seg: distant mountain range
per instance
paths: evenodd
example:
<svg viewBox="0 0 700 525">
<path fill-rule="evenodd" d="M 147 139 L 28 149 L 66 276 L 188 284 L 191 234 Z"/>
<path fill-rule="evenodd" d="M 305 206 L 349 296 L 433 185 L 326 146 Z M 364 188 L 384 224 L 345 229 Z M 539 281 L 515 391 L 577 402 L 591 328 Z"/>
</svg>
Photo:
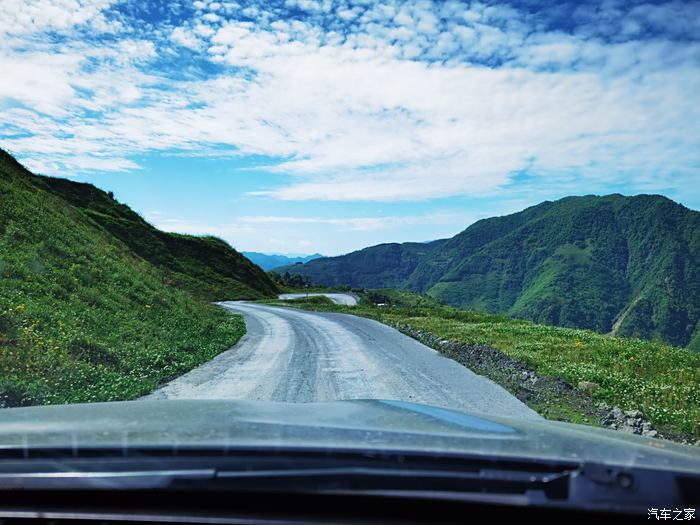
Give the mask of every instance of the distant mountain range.
<svg viewBox="0 0 700 525">
<path fill-rule="evenodd" d="M 347 285 L 372 288 L 387 287 L 425 292 L 446 303 L 465 308 L 504 313 L 546 324 L 593 329 L 605 333 L 661 340 L 700 351 L 700 214 L 661 196 L 641 195 L 632 197 L 610 195 L 565 198 L 555 202 L 545 202 L 511 215 L 480 220 L 453 238 L 424 243 L 382 244 L 337 257 L 331 257 L 279 269 L 309 277 L 313 283 L 323 285 Z"/>
<path fill-rule="evenodd" d="M 317 253 L 312 255 L 270 254 L 255 252 L 240 252 L 251 261 L 261 267 L 263 270 L 268 271 L 282 266 L 300 263 L 305 263 L 309 261 L 323 257 L 323 255 Z"/>
</svg>

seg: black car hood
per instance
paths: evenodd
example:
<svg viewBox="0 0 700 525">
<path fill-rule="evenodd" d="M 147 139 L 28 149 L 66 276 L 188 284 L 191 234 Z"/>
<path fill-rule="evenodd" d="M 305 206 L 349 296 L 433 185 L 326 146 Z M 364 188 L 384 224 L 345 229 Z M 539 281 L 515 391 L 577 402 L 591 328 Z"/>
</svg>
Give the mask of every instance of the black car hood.
<svg viewBox="0 0 700 525">
<path fill-rule="evenodd" d="M 506 418 L 465 413 L 453 410 L 398 401 L 360 400 L 299 404 L 218 400 L 178 400 L 174 401 L 139 401 L 0 409 L 0 449 L 127 447 L 186 447 L 355 449 L 433 452 L 442 454 L 461 453 L 490 456 L 581 462 L 595 462 L 628 467 L 639 466 L 700 473 L 700 448 L 598 428 L 550 421 Z"/>
</svg>

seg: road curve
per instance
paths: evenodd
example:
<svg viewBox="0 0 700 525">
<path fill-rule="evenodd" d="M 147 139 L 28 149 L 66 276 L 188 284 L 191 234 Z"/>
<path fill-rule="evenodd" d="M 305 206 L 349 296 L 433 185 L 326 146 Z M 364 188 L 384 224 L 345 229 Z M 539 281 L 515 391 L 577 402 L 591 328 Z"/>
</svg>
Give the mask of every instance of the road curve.
<svg viewBox="0 0 700 525">
<path fill-rule="evenodd" d="M 356 306 L 359 300 L 356 295 L 348 293 L 311 293 L 307 294 L 301 293 L 288 293 L 286 294 L 281 294 L 277 297 L 281 300 L 285 300 L 300 299 L 305 297 L 308 295 L 309 297 L 316 296 L 324 296 L 329 298 L 334 304 L 349 306 Z"/>
<path fill-rule="evenodd" d="M 532 418 L 540 418 L 537 414 L 498 385 L 395 330 L 375 321 L 346 314 L 311 312 L 289 308 L 239 302 L 219 303 L 230 310 L 244 315 L 248 331 L 238 344 L 210 361 L 160 388 L 143 399 L 237 399 L 291 402 L 306 402 L 351 399 L 386 399 L 408 401 L 495 415 Z"/>
</svg>

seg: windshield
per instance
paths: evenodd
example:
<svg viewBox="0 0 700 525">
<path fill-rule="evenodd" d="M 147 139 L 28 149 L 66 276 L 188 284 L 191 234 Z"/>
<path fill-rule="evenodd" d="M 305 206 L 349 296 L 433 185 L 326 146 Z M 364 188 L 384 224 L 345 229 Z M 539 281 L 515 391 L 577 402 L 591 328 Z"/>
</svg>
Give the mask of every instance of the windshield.
<svg viewBox="0 0 700 525">
<path fill-rule="evenodd" d="M 0 443 L 48 444 L 59 434 L 83 444 L 189 440 L 194 443 L 299 444 L 402 446 L 419 450 L 470 451 L 475 453 L 681 467 L 696 472 L 700 429 L 700 3 L 671 1 L 500 2 L 315 0 L 243 1 L 1 0 L 0 10 L 0 277 Z M 221 410 L 244 426 L 219 429 L 215 440 L 194 423 Z M 110 402 L 119 403 L 76 413 L 73 405 Z"/>
</svg>

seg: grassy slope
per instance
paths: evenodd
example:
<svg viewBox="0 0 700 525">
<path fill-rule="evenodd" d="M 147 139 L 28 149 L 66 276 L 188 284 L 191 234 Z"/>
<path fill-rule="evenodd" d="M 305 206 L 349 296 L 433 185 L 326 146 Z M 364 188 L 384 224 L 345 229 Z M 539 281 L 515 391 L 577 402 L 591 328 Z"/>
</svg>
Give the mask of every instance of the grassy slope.
<svg viewBox="0 0 700 525">
<path fill-rule="evenodd" d="M 331 259 L 321 259 L 304 265 L 290 268 L 290 272 L 309 276 L 315 284 L 348 284 L 360 287 L 391 287 L 426 292 L 442 301 L 455 306 L 511 315 L 544 324 L 591 329 L 604 333 L 611 330 L 616 319 L 629 309 L 617 333 L 621 335 L 668 342 L 679 346 L 700 347 L 700 215 L 663 197 L 644 195 L 634 197 L 602 196 L 571 197 L 554 202 L 546 202 L 512 215 L 479 221 L 454 237 L 416 250 L 413 245 L 381 245 Z"/>
<path fill-rule="evenodd" d="M 213 357 L 239 339 L 244 332 L 242 319 L 231 315 L 168 283 L 182 277 L 186 288 L 204 284 L 198 278 L 208 278 L 206 273 L 188 272 L 195 265 L 188 256 L 178 260 L 176 249 L 168 254 L 181 265 L 179 273 L 168 266 L 159 269 L 146 259 L 135 254 L 129 245 L 116 237 L 86 210 L 77 208 L 56 193 L 49 191 L 47 181 L 28 173 L 8 155 L 0 151 L 0 406 L 45 403 L 83 402 L 134 398 L 151 390 L 162 381 L 182 373 Z M 262 297 L 267 290 L 263 288 L 253 294 L 247 286 L 235 284 L 228 275 L 222 275 L 222 282 L 231 284 L 224 292 Z M 219 295 L 205 286 L 203 296 Z M 168 237 L 154 232 L 155 237 L 165 243 Z M 223 243 L 206 239 L 220 250 Z"/>
<path fill-rule="evenodd" d="M 431 304 L 429 299 L 405 292 L 393 293 L 395 307 L 378 308 L 363 301 L 359 307 L 343 307 L 318 299 L 306 304 L 299 302 L 293 306 L 312 309 L 343 312 L 369 317 L 391 325 L 405 324 L 417 329 L 433 333 L 441 339 L 450 339 L 473 345 L 487 345 L 498 349 L 543 375 L 562 379 L 573 385 L 583 380 L 597 383 L 602 387 L 593 394 L 594 401 L 604 402 L 629 410 L 642 410 L 650 421 L 664 434 L 700 438 L 700 355 L 684 349 L 658 343 L 625 338 L 607 337 L 591 331 L 538 325 L 532 322 Z M 569 400 L 549 399 L 549 406 L 533 405 L 536 410 L 550 418 L 567 421 L 596 423 L 585 414 L 577 413 L 578 405 L 564 406 Z M 500 383 L 502 376 L 497 373 L 489 377 Z M 385 294 L 392 295 L 391 291 L 384 290 Z M 508 389 L 512 385 L 501 383 Z"/>
<path fill-rule="evenodd" d="M 256 299 L 275 294 L 278 290 L 266 273 L 223 241 L 214 237 L 199 237 L 162 232 L 154 228 L 128 207 L 113 200 L 107 193 L 88 184 L 82 184 L 63 179 L 43 177 L 35 179 L 36 184 L 44 187 L 53 194 L 58 195 L 74 206 L 88 218 L 122 241 L 133 253 L 150 262 L 163 272 L 163 279 L 169 284 L 175 284 L 204 299 L 213 301 L 234 298 Z"/>
</svg>

